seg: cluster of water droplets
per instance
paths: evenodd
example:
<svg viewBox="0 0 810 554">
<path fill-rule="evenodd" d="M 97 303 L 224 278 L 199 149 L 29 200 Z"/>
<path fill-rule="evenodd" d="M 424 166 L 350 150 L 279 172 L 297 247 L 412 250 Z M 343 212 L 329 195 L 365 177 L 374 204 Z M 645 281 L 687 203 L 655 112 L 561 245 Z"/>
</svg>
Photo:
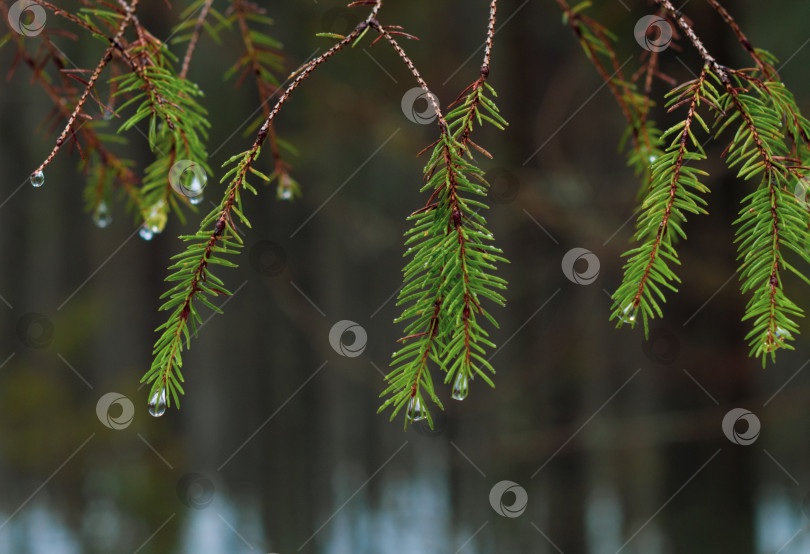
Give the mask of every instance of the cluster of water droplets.
<svg viewBox="0 0 810 554">
<path fill-rule="evenodd" d="M 139 234 L 142 239 L 148 241 L 152 239 L 155 234 L 161 233 L 166 224 L 167 216 L 165 209 L 165 200 L 161 200 L 151 207 L 143 225 L 139 230 Z"/>
<path fill-rule="evenodd" d="M 103 199 L 96 207 L 93 212 L 92 219 L 94 223 L 97 227 L 102 229 L 108 227 L 112 221 L 112 215 L 108 206 Z"/>
<path fill-rule="evenodd" d="M 154 393 L 149 400 L 148 407 L 149 414 L 155 417 L 160 417 L 166 412 L 167 406 L 167 395 L 166 388 L 162 388 L 161 390 Z"/>
</svg>

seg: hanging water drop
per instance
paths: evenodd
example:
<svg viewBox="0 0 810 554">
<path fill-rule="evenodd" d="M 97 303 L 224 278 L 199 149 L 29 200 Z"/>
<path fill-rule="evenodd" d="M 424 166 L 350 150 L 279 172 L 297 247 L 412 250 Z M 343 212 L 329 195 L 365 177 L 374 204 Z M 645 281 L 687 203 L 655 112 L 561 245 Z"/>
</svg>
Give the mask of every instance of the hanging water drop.
<svg viewBox="0 0 810 554">
<path fill-rule="evenodd" d="M 780 340 L 792 339 L 792 334 L 786 329 L 780 326 L 775 329 L 775 337 Z"/>
<path fill-rule="evenodd" d="M 144 225 L 140 228 L 139 233 L 140 237 L 144 240 L 149 241 L 153 238 L 154 234 L 151 230 Z"/>
<path fill-rule="evenodd" d="M 407 407 L 406 415 L 409 420 L 413 422 L 422 420 L 426 418 L 424 410 L 418 397 L 414 396 L 410 400 Z"/>
<path fill-rule="evenodd" d="M 110 211 L 105 201 L 102 200 L 97 206 L 93 214 L 92 219 L 95 225 L 99 228 L 105 228 L 109 226 L 112 221 L 112 216 Z"/>
<path fill-rule="evenodd" d="M 44 174 L 42 171 L 38 171 L 30 175 L 30 181 L 33 187 L 37 188 L 41 187 L 44 183 Z"/>
<path fill-rule="evenodd" d="M 145 240 L 151 240 L 155 234 L 160 234 L 166 225 L 167 217 L 165 209 L 166 204 L 164 200 L 161 200 L 150 207 L 149 211 L 145 217 L 145 220 L 140 235 Z"/>
<path fill-rule="evenodd" d="M 650 157 L 649 155 L 649 160 L 650 164 L 654 163 L 655 162 L 657 158 L 656 157 L 651 155 Z"/>
<path fill-rule="evenodd" d="M 199 177 L 196 172 L 194 173 L 191 182 L 188 187 L 183 187 L 183 192 L 193 206 L 201 203 L 203 199 L 203 192 L 206 182 Z"/>
<path fill-rule="evenodd" d="M 459 371 L 455 379 L 454 384 L 452 390 L 452 398 L 459 401 L 463 400 L 467 397 L 469 390 L 469 384 L 467 376 L 461 371 Z"/>
<path fill-rule="evenodd" d="M 622 313 L 621 321 L 630 324 L 634 324 L 636 317 L 636 308 L 633 308 L 632 304 L 625 307 Z"/>
<path fill-rule="evenodd" d="M 278 198 L 282 200 L 292 200 L 294 196 L 294 181 L 287 173 L 283 173 L 280 178 L 277 193 Z"/>
<path fill-rule="evenodd" d="M 163 415 L 167 408 L 166 389 L 164 387 L 159 391 L 154 393 L 150 399 L 148 405 L 148 412 L 154 417 L 159 417 Z"/>
</svg>

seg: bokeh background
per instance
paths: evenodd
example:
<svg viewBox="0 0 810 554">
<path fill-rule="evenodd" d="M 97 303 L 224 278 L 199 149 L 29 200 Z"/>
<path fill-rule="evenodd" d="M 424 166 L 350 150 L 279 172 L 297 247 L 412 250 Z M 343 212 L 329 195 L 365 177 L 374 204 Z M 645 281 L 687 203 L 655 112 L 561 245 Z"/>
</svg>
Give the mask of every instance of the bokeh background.
<svg viewBox="0 0 810 554">
<path fill-rule="evenodd" d="M 278 120 L 278 133 L 300 149 L 292 173 L 304 187 L 301 201 L 279 202 L 270 188 L 245 203 L 252 225 L 238 269 L 219 272 L 235 293 L 221 314 L 211 318 L 185 358 L 183 409 L 152 419 L 139 380 L 149 364 L 168 257 L 180 250 L 178 235 L 195 227 L 174 221 L 149 243 L 141 240 L 121 204 L 114 205 L 112 226 L 98 230 L 84 209 L 77 154 L 60 153 L 39 190 L 26 177 L 48 154 L 57 134 L 40 126 L 49 104 L 24 67 L 0 86 L 0 210 L 4 232 L 0 251 L 0 552 L 29 553 L 390 553 L 398 552 L 727 553 L 798 553 L 810 550 L 810 370 L 810 345 L 804 336 L 765 369 L 747 356 L 731 223 L 749 186 L 732 178 L 719 160 L 725 141 L 709 146 L 710 215 L 691 218 L 681 250 L 683 283 L 645 341 L 641 330 L 616 329 L 606 319 L 629 241 L 638 182 L 616 148 L 624 126 L 621 113 L 550 0 L 502 0 L 491 74 L 509 130 L 482 129 L 475 139 L 495 156 L 481 162 L 492 180 L 490 225 L 511 263 L 499 270 L 510 283 L 507 308 L 493 310 L 498 320 L 495 390 L 476 380 L 465 402 L 447 401 L 434 430 L 376 414 L 388 360 L 401 333 L 393 296 L 400 285 L 405 217 L 425 202 L 420 190 L 422 162 L 414 154 L 436 138 L 436 126 L 414 124 L 404 116 L 399 100 L 414 84 L 406 68 L 385 44 L 348 50 L 321 68 L 296 94 Z M 444 106 L 477 77 L 488 2 L 387 2 L 380 13 L 384 24 L 401 24 L 422 39 L 405 46 Z M 204 89 L 211 122 L 212 168 L 250 144 L 239 130 L 259 103 L 250 83 L 236 91 L 221 75 L 240 54 L 238 36 L 225 34 L 220 45 L 204 37 L 189 74 Z M 810 110 L 808 2 L 724 2 L 754 42 L 786 62 L 779 71 L 805 111 Z M 325 30 L 346 34 L 364 13 L 332 0 L 265 3 L 291 70 L 330 41 L 313 35 Z M 632 36 L 635 22 L 655 9 L 643 1 L 599 0 L 590 13 L 616 33 L 621 59 L 643 53 Z M 748 67 L 745 53 L 706 3 L 694 0 L 683 7 L 710 49 L 727 65 Z M 587 248 L 600 260 L 599 277 L 590 285 L 573 284 L 561 271 L 562 256 L 573 247 Z M 114 391 L 135 403 L 134 421 L 121 431 L 104 427 L 95 413 L 98 399 Z M 346 319 L 367 330 L 367 346 L 359 357 L 343 357 L 328 345 L 329 328 Z M 750 410 L 762 428 L 754 444 L 738 446 L 723 435 L 722 418 L 735 407 Z M 168 37 L 185 2 L 177 0 L 169 10 L 164 2 L 141 2 L 140 17 L 157 37 Z M 527 493 L 526 510 L 517 517 L 502 517 L 491 505 L 490 492 L 501 481 L 513 481 Z M 661 53 L 664 71 L 681 82 L 701 65 L 687 44 Z M 86 38 L 62 46 L 79 67 L 94 67 L 104 45 Z M 146 139 L 134 131 L 121 151 L 142 165 L 151 160 Z M 791 280 L 789 289 L 802 306 L 810 305 L 808 290 Z M 0 69 L 11 67 L 13 45 L 0 48 Z M 215 199 L 221 189 L 215 174 L 205 194 Z M 519 497 L 513 489 L 501 498 L 506 507 Z M 659 99 L 669 87 L 660 80 L 653 91 Z M 69 27 L 51 15 L 48 26 Z M 664 129 L 672 118 L 656 111 Z"/>
</svg>

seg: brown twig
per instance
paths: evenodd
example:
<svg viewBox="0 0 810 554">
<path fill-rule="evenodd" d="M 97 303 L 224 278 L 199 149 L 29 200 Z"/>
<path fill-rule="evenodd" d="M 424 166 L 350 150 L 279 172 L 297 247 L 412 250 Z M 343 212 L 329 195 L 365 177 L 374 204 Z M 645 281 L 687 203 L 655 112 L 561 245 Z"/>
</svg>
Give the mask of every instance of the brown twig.
<svg viewBox="0 0 810 554">
<path fill-rule="evenodd" d="M 182 80 L 186 78 L 190 65 L 192 57 L 203 28 L 206 19 L 209 13 L 213 3 L 213 0 L 207 0 L 201 8 L 184 57 L 181 71 L 179 75 Z"/>
<path fill-rule="evenodd" d="M 100 61 L 89 80 L 87 86 L 84 91 L 70 116 L 64 129 L 58 138 L 52 151 L 41 165 L 37 169 L 32 172 L 32 175 L 42 172 L 51 162 L 63 144 L 75 121 L 78 115 L 81 111 L 95 84 L 99 78 L 105 66 L 111 61 L 113 52 L 116 48 L 120 48 L 120 42 L 126 30 L 134 20 L 134 12 L 137 6 L 139 0 L 132 0 L 131 4 L 126 5 L 126 13 L 115 36 L 110 40 L 111 44 L 106 50 Z"/>
</svg>

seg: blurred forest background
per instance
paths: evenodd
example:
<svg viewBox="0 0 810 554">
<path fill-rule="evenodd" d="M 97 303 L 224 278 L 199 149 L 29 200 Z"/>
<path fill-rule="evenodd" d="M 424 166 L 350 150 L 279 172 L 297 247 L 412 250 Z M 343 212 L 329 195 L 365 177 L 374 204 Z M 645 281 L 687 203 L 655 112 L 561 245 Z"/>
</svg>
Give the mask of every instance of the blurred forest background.
<svg viewBox="0 0 810 554">
<path fill-rule="evenodd" d="M 0 326 L 0 527 L 0 552 L 29 553 L 442 552 L 625 553 L 797 553 L 810 551 L 810 382 L 808 333 L 764 370 L 747 356 L 731 224 L 749 187 L 734 179 L 718 160 L 726 140 L 710 144 L 710 215 L 690 218 L 682 253 L 681 285 L 645 343 L 642 330 L 616 329 L 606 320 L 629 240 L 638 182 L 616 149 L 625 125 L 620 112 L 551 0 L 502 0 L 490 78 L 510 126 L 505 133 L 486 126 L 475 139 L 495 156 L 483 162 L 493 185 L 490 225 L 511 263 L 500 270 L 510 284 L 507 308 L 497 310 L 495 390 L 476 380 L 465 402 L 447 401 L 434 430 L 375 415 L 389 357 L 402 330 L 392 296 L 400 287 L 405 216 L 423 204 L 419 151 L 438 136 L 434 125 L 416 125 L 404 117 L 399 100 L 414 84 L 406 68 L 386 44 L 358 47 L 336 56 L 296 93 L 277 121 L 278 133 L 301 151 L 292 163 L 304 197 L 293 203 L 277 201 L 272 188 L 245 199 L 251 222 L 239 268 L 218 273 L 237 294 L 206 325 L 185 358 L 186 397 L 160 420 L 148 416 L 139 379 L 148 366 L 169 257 L 181 249 L 177 235 L 197 228 L 175 220 L 149 243 L 138 238 L 131 217 L 116 203 L 111 226 L 98 230 L 85 211 L 76 154 L 60 153 L 39 190 L 26 183 L 29 173 L 47 156 L 57 135 L 40 127 L 50 105 L 24 66 L 0 86 L 0 211 L 6 230 L 0 245 Z M 422 40 L 404 45 L 444 106 L 477 77 L 489 3 L 457 0 L 388 2 L 379 15 L 384 24 L 400 24 Z M 241 53 L 238 35 L 225 33 L 221 46 L 204 36 L 188 74 L 207 93 L 202 103 L 211 113 L 211 168 L 252 143 L 239 129 L 259 102 L 249 81 L 238 90 L 221 76 Z M 810 111 L 808 3 L 725 1 L 756 46 L 768 49 L 783 61 L 779 71 L 805 111 Z M 331 43 L 315 32 L 348 33 L 365 13 L 334 0 L 262 3 L 273 18 L 289 71 Z M 617 34 L 620 59 L 643 53 L 632 35 L 635 22 L 655 9 L 646 1 L 598 0 L 590 13 Z M 710 50 L 727 66 L 749 67 L 745 53 L 706 2 L 693 0 L 684 7 Z M 360 357 L 342 357 L 328 345 L 329 328 L 341 319 L 357 322 L 368 332 L 368 345 Z M 561 273 L 561 258 L 573 247 L 588 248 L 600 260 L 600 276 L 590 285 L 575 285 Z M 96 416 L 97 400 L 114 391 L 135 402 L 135 419 L 125 430 L 107 429 Z M 725 413 L 742 406 L 762 423 L 758 440 L 747 447 L 731 443 L 720 428 Z M 506 479 L 524 487 L 529 501 L 520 517 L 502 517 L 489 504 L 491 487 Z M 186 1 L 176 0 L 171 10 L 161 1 L 141 2 L 139 17 L 157 37 L 168 37 Z M 682 82 L 701 66 L 689 44 L 660 54 L 665 72 Z M 94 68 L 104 45 L 86 37 L 60 43 L 77 66 Z M 132 131 L 125 153 L 143 166 L 151 160 L 146 139 Z M 810 293 L 797 282 L 790 284 L 800 305 L 810 306 Z M 14 46 L 0 48 L 0 68 L 10 68 Z M 215 200 L 222 188 L 214 174 L 205 195 Z M 656 117 L 664 129 L 671 120 L 658 107 Z M 669 87 L 659 80 L 654 95 L 660 99 Z M 272 171 L 267 151 L 258 168 Z M 51 14 L 46 24 L 70 28 Z"/>
</svg>

